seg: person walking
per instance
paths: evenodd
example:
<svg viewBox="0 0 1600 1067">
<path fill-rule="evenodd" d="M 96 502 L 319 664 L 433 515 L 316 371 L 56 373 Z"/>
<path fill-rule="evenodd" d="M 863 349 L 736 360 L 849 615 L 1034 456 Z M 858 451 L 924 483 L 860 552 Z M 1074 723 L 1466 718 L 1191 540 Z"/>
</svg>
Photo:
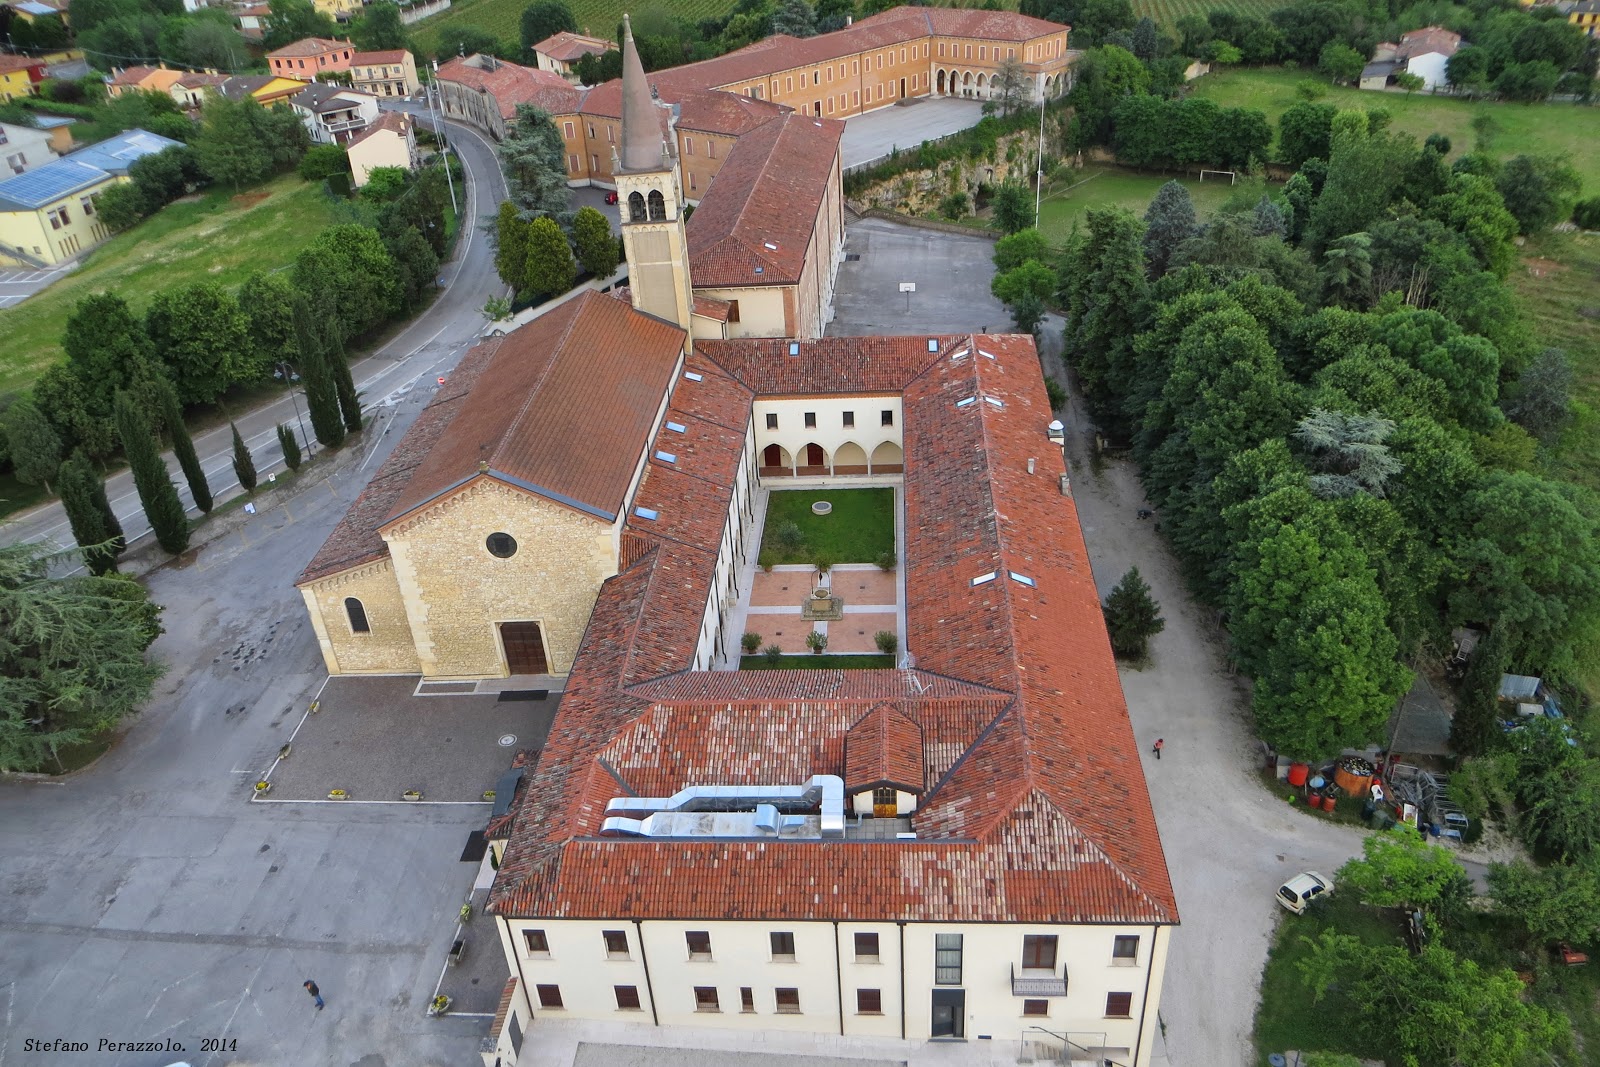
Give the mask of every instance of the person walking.
<svg viewBox="0 0 1600 1067">
<path fill-rule="evenodd" d="M 319 988 L 315 982 L 308 979 L 303 983 L 303 987 L 306 989 L 313 999 L 318 1010 L 322 1010 L 325 1006 L 324 1000 L 320 994 Z"/>
<path fill-rule="evenodd" d="M 1164 747 L 1164 739 L 1159 738 L 1155 741 L 1152 752 L 1157 760 L 1161 760 L 1162 751 Z"/>
</svg>

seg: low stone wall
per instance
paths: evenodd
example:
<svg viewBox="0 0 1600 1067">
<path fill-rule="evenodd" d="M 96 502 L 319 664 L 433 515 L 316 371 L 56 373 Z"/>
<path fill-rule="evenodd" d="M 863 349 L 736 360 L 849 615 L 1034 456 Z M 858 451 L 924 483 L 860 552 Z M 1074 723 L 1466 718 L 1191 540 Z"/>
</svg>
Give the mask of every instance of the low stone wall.
<svg viewBox="0 0 1600 1067">
<path fill-rule="evenodd" d="M 967 226 L 955 223 L 912 216 L 880 208 L 868 208 L 859 212 L 861 217 L 871 217 L 951 234 L 975 237 L 991 240 L 998 240 L 1001 234 L 991 229 Z"/>
</svg>

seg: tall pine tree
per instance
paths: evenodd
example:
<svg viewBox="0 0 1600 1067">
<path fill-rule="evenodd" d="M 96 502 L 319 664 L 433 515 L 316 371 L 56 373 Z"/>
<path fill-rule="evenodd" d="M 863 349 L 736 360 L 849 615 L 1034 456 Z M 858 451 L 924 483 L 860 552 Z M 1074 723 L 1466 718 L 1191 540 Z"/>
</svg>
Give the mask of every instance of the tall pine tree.
<svg viewBox="0 0 1600 1067">
<path fill-rule="evenodd" d="M 188 520 L 169 472 L 160 455 L 154 435 L 142 409 L 128 393 L 119 390 L 114 401 L 114 419 L 146 516 L 161 547 L 170 554 L 179 554 L 188 547 L 190 533 Z"/>
<path fill-rule="evenodd" d="M 75 539 L 83 550 L 85 564 L 93 574 L 102 575 L 116 569 L 116 557 L 120 549 L 115 536 L 106 526 L 97 498 L 97 490 L 103 491 L 103 486 L 89 459 L 79 450 L 61 465 L 58 476 L 58 492 Z"/>
<path fill-rule="evenodd" d="M 250 452 L 236 426 L 230 422 L 230 428 L 232 435 L 233 467 L 241 487 L 250 493 L 254 490 L 258 481 L 257 473 Z"/>
<path fill-rule="evenodd" d="M 163 420 L 176 457 L 190 489 L 195 504 L 202 513 L 209 513 L 213 504 L 211 493 L 191 437 L 184 422 L 183 411 L 175 390 L 169 382 L 162 380 L 158 384 Z"/>
<path fill-rule="evenodd" d="M 303 298 L 296 298 L 296 332 L 300 352 L 299 371 L 314 435 L 325 447 L 336 448 L 343 444 L 346 428 L 340 410 L 336 378 L 328 357 L 326 341 Z"/>
<path fill-rule="evenodd" d="M 1103 609 L 1108 632 L 1114 652 L 1120 656 L 1138 658 L 1145 654 L 1149 638 L 1161 632 L 1165 624 L 1158 605 L 1151 595 L 1149 587 L 1140 574 L 1137 567 L 1132 567 L 1123 577 L 1105 601 Z"/>
</svg>

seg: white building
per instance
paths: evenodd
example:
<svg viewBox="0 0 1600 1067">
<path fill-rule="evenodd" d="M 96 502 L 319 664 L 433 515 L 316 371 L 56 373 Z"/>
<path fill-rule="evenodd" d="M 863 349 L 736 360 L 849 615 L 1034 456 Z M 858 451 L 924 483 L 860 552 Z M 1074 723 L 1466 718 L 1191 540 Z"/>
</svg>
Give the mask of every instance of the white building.
<svg viewBox="0 0 1600 1067">
<path fill-rule="evenodd" d="M 19 175 L 59 158 L 58 154 L 52 146 L 52 137 L 48 131 L 6 123 L 0 123 L 0 180 Z"/>
<path fill-rule="evenodd" d="M 313 142 L 319 144 L 345 144 L 378 119 L 378 98 L 369 93 L 314 81 L 290 97 L 287 101 L 304 123 Z"/>
</svg>

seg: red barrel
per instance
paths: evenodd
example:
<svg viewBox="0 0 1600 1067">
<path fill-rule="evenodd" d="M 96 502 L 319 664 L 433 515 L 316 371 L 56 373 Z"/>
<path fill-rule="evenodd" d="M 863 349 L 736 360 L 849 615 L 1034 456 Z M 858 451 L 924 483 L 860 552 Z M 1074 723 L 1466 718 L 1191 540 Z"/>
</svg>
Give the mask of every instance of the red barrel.
<svg viewBox="0 0 1600 1067">
<path fill-rule="evenodd" d="M 1309 776 L 1309 765 L 1304 763 L 1294 763 L 1288 768 L 1287 779 L 1289 786 L 1300 787 L 1305 784 Z"/>
<path fill-rule="evenodd" d="M 1323 797 L 1322 806 L 1324 811 L 1330 813 L 1334 812 L 1336 808 L 1336 798 L 1330 794 Z"/>
</svg>

